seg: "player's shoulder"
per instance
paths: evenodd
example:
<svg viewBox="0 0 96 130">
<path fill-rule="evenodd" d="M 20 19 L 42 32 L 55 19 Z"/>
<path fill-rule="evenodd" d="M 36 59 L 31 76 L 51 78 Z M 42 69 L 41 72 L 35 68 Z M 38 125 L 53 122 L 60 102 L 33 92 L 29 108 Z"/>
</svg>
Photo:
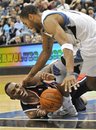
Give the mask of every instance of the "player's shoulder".
<svg viewBox="0 0 96 130">
<path fill-rule="evenodd" d="M 59 12 L 56 10 L 45 10 L 44 12 L 43 10 L 42 16 L 45 15 L 56 12 Z"/>
<path fill-rule="evenodd" d="M 47 13 L 52 12 L 50 10 L 46 10 L 44 11 L 43 11 L 42 15 L 46 14 Z"/>
<path fill-rule="evenodd" d="M 49 14 L 53 14 L 59 11 L 55 10 L 45 10 L 42 14 L 42 20 L 41 18 L 42 23 L 42 25 L 47 16 L 51 15 Z"/>
<path fill-rule="evenodd" d="M 46 17 L 50 12 L 50 10 L 46 10 L 42 13 L 42 17 L 41 21 L 42 19 L 42 25 Z"/>
</svg>

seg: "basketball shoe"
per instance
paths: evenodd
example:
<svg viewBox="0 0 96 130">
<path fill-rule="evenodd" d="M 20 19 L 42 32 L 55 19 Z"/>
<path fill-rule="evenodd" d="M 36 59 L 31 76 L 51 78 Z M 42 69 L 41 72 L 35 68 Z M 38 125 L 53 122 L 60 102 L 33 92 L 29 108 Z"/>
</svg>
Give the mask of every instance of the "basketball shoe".
<svg viewBox="0 0 96 130">
<path fill-rule="evenodd" d="M 72 96 L 64 97 L 63 95 L 63 106 L 62 104 L 64 112 L 66 110 L 68 113 L 68 115 L 73 116 L 77 116 L 78 114 L 78 113 L 75 107 L 72 102 L 71 97 Z"/>
<path fill-rule="evenodd" d="M 78 114 L 77 110 L 76 109 L 72 103 L 71 98 L 71 96 L 67 97 L 63 97 L 63 103 L 61 107 L 59 107 L 61 108 L 56 111 L 52 113 L 53 112 L 48 113 L 47 117 L 48 115 L 49 119 L 50 117 L 59 116 L 69 115 L 70 116 L 77 116 Z"/>
<path fill-rule="evenodd" d="M 88 87 L 86 85 L 86 74 L 79 74 L 77 78 L 77 80 L 80 86 L 77 91 L 75 91 L 73 90 L 71 94 L 72 98 L 72 103 L 73 103 L 75 107 L 78 112 L 81 111 L 86 110 L 87 101 L 85 97 L 83 96 L 82 95 L 87 92 L 90 91 Z"/>
</svg>

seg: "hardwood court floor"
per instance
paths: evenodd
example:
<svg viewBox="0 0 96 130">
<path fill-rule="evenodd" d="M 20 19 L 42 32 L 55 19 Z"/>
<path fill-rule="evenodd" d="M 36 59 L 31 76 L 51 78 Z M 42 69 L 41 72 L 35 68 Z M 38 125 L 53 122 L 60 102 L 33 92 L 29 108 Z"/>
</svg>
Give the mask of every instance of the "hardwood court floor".
<svg viewBox="0 0 96 130">
<path fill-rule="evenodd" d="M 10 82 L 14 82 L 21 83 L 21 82 L 25 76 L 26 75 L 13 75 L 9 76 L 0 76 L 0 105 L 1 103 L 0 108 L 0 112 L 5 112 L 9 111 L 20 110 L 21 108 L 19 103 L 20 102 L 16 100 L 14 101 L 15 100 L 10 100 L 10 98 L 5 94 L 4 87 L 6 83 Z"/>
</svg>

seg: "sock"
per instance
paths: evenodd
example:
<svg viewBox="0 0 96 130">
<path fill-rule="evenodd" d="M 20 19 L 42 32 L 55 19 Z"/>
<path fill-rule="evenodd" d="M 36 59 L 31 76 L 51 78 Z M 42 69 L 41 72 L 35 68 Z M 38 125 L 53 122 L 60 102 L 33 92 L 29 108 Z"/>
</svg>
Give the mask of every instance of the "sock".
<svg viewBox="0 0 96 130">
<path fill-rule="evenodd" d="M 65 108 L 69 108 L 72 104 L 73 105 L 72 103 L 71 96 L 65 97 L 64 95 L 63 97 L 63 104 Z"/>
<path fill-rule="evenodd" d="M 64 97 L 63 95 L 63 111 L 65 107 L 65 110 L 67 110 L 68 114 L 72 116 L 77 116 L 78 113 L 75 107 L 72 102 L 71 98 L 70 94 L 68 97 Z"/>
</svg>

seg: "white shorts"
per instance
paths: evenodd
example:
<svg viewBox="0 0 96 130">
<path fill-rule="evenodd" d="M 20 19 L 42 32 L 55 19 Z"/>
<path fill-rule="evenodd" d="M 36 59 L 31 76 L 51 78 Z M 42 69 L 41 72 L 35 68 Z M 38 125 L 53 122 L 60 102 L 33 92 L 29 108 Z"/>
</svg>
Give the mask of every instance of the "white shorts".
<svg viewBox="0 0 96 130">
<path fill-rule="evenodd" d="M 83 59 L 83 63 L 81 73 L 85 73 L 87 75 L 92 77 L 96 77 L 96 37 L 92 38 L 91 38 L 87 40 L 80 44 L 82 45 L 80 49 L 81 51 L 81 55 Z"/>
<path fill-rule="evenodd" d="M 94 59 L 84 61 L 82 66 L 81 73 L 83 73 L 87 75 L 88 76 L 92 77 L 96 77 L 96 58 Z"/>
</svg>

